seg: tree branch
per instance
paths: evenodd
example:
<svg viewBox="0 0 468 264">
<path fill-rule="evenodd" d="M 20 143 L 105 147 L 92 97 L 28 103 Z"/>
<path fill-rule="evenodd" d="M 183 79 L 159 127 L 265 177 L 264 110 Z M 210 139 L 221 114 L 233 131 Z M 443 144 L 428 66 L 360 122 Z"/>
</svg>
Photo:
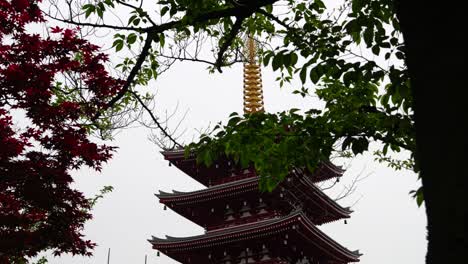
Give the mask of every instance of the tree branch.
<svg viewBox="0 0 468 264">
<path fill-rule="evenodd" d="M 147 33 L 147 37 L 143 48 L 135 64 L 127 78 L 126 82 L 118 94 L 114 98 L 110 100 L 106 106 L 106 109 L 110 108 L 126 94 L 133 83 L 136 76 L 149 53 L 154 36 L 167 30 L 183 26 L 191 25 L 208 21 L 208 20 L 231 16 L 234 16 L 238 18 L 226 40 L 220 50 L 219 54 L 222 56 L 229 46 L 235 36 L 241 27 L 242 21 L 246 17 L 259 10 L 263 6 L 271 4 L 279 0 L 263 0 L 261 1 L 255 2 L 248 6 L 224 8 L 199 15 L 189 20 L 190 22 L 183 18 L 178 20 L 165 23 L 147 28 L 138 29 L 138 31 L 142 31 Z M 99 111 L 91 120 L 96 120 L 100 115 Z M 70 23 L 79 23 L 77 22 L 64 20 L 63 22 Z M 221 63 L 217 63 L 220 73 Z M 223 61 L 219 57 L 217 61 Z M 97 26 L 91 24 L 88 26 Z M 82 23 L 79 24 L 88 25 Z"/>
<path fill-rule="evenodd" d="M 259 9 L 258 11 L 257 9 L 257 13 L 261 14 L 274 21 L 284 27 L 288 30 L 296 30 L 296 29 L 291 27 L 283 21 L 281 20 L 277 17 L 270 13 L 269 13 L 262 9 Z"/>
<path fill-rule="evenodd" d="M 110 107 L 122 98 L 128 90 L 131 85 L 133 84 L 134 80 L 135 77 L 140 69 L 146 58 L 149 53 L 154 36 L 153 34 L 148 34 L 141 52 L 134 66 L 128 76 L 126 82 L 122 88 L 117 95 L 117 96 L 112 99 L 108 102 L 107 107 Z"/>
<path fill-rule="evenodd" d="M 183 61 L 187 61 L 205 63 L 211 65 L 216 66 L 216 63 L 214 62 L 202 59 L 194 58 L 181 57 L 165 55 L 166 54 L 158 54 L 159 57 L 163 57 L 163 58 L 176 60 Z M 240 60 L 235 60 L 231 61 L 228 63 L 222 65 L 224 66 L 231 66 L 236 63 L 239 62 L 243 62 Z"/>
<path fill-rule="evenodd" d="M 222 73 L 221 67 L 223 66 L 223 60 L 224 54 L 232 43 L 235 37 L 238 33 L 241 28 L 242 24 L 246 17 L 242 16 L 243 17 L 237 17 L 235 22 L 230 31 L 226 37 L 225 40 L 220 48 L 219 53 L 218 51 L 217 59 L 214 66 L 215 66 L 220 73 Z"/>
<path fill-rule="evenodd" d="M 149 108 L 140 97 L 136 92 L 130 90 L 129 92 L 131 93 L 148 113 L 153 121 L 161 131 L 168 139 L 174 143 L 174 147 L 175 146 L 182 148 L 184 147 L 176 141 L 163 127 L 159 122 L 157 118 L 156 117 Z"/>
<path fill-rule="evenodd" d="M 55 17 L 52 16 L 44 12 L 43 13 L 44 15 L 54 20 L 61 22 L 78 26 L 86 26 L 96 28 L 104 28 L 116 30 L 122 30 L 133 31 L 144 32 L 148 31 L 151 27 L 144 28 L 132 27 L 103 24 L 91 23 L 82 22 L 78 22 L 72 19 L 68 20 Z"/>
</svg>

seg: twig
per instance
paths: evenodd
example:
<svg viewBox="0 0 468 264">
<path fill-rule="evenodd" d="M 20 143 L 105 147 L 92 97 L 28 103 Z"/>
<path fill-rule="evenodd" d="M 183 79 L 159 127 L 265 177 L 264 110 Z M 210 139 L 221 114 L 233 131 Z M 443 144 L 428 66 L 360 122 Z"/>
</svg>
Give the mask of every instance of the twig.
<svg viewBox="0 0 468 264">
<path fill-rule="evenodd" d="M 168 139 L 174 143 L 174 147 L 175 146 L 182 148 L 184 147 L 176 141 L 166 130 L 166 129 L 162 127 L 162 126 L 156 117 L 149 108 L 143 101 L 137 93 L 131 90 L 129 91 L 148 113 L 153 121 L 161 131 Z"/>
</svg>

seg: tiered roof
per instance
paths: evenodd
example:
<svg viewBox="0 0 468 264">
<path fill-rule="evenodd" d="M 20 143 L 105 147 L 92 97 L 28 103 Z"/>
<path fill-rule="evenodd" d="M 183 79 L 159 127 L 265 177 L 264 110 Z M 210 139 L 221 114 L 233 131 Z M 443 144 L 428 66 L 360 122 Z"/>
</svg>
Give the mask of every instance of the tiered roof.
<svg viewBox="0 0 468 264">
<path fill-rule="evenodd" d="M 271 193 L 261 193 L 259 189 L 259 177 L 253 167 L 242 168 L 227 157 L 219 157 L 214 165 L 208 167 L 197 163 L 194 154 L 186 157 L 184 149 L 161 152 L 168 161 L 208 188 L 190 192 L 161 192 L 156 195 L 162 203 L 188 219 L 204 227 L 206 231 L 204 234 L 190 237 L 171 237 L 161 238 L 153 237 L 149 241 L 154 248 L 183 263 L 211 263 L 222 264 L 245 263 L 270 264 L 306 263 L 318 263 L 341 264 L 359 261 L 360 252 L 348 250 L 319 230 L 316 225 L 350 217 L 351 209 L 342 207 L 322 192 L 315 183 L 343 176 L 344 170 L 330 162 L 323 162 L 312 174 L 305 169 L 297 168 L 291 171 L 284 181 Z M 250 35 L 247 44 L 247 60 L 244 65 L 244 113 L 249 114 L 264 111 L 260 69 L 256 59 L 256 44 Z"/>
<path fill-rule="evenodd" d="M 202 226 L 205 224 L 209 216 L 199 213 L 194 215 L 192 210 L 205 209 L 206 213 L 212 204 L 218 201 L 224 201 L 236 197 L 259 196 L 258 181 L 258 177 L 253 177 L 214 186 L 201 190 L 190 192 L 177 192 L 169 193 L 160 191 L 156 196 L 160 199 L 160 203 L 162 203 L 188 219 Z M 349 218 L 352 211 L 348 208 L 343 208 L 319 189 L 308 179 L 304 178 L 299 180 L 294 181 L 294 184 L 290 183 L 282 184 L 282 188 L 279 188 L 271 195 L 279 199 L 281 193 L 280 189 L 291 192 L 296 192 L 297 189 L 302 189 L 306 196 L 304 199 L 311 203 L 303 210 L 313 211 L 322 211 L 327 212 L 325 216 L 321 218 L 317 217 L 313 220 L 315 224 L 319 225 L 324 223 L 338 220 L 344 218 Z M 295 208 L 289 208 L 291 211 Z"/>
<path fill-rule="evenodd" d="M 229 181 L 239 180 L 239 179 L 258 176 L 254 173 L 238 175 L 238 177 L 225 177 L 232 174 L 233 169 L 241 170 L 239 167 L 226 157 L 220 157 L 211 167 L 207 167 L 202 164 L 197 164 L 196 159 L 194 155 L 190 155 L 186 159 L 185 152 L 183 149 L 166 151 L 161 152 L 170 165 L 174 165 L 200 183 L 205 186 L 210 186 L 220 184 Z M 338 178 L 343 175 L 344 171 L 341 167 L 335 165 L 330 162 L 322 162 L 313 174 L 303 171 L 304 175 L 308 175 L 311 181 L 315 183 L 328 180 L 334 178 Z"/>
<path fill-rule="evenodd" d="M 201 235 L 181 238 L 167 236 L 166 239 L 154 237 L 150 240 L 154 247 L 171 256 L 178 256 L 178 252 L 183 252 L 199 250 L 205 248 L 213 248 L 229 244 L 238 243 L 242 241 L 262 240 L 278 236 L 287 233 L 290 240 L 295 240 L 292 236 L 300 238 L 301 243 L 304 248 L 304 252 L 318 252 L 326 258 L 340 263 L 357 262 L 361 254 L 357 251 L 351 251 L 336 242 L 316 227 L 301 210 L 292 212 L 292 213 L 286 216 L 273 218 L 258 222 L 221 229 Z"/>
</svg>

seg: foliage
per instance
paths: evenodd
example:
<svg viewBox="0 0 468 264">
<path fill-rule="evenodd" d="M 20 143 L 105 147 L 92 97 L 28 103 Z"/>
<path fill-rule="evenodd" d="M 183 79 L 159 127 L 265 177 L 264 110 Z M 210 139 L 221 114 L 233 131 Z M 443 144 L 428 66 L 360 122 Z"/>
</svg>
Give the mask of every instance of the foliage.
<svg viewBox="0 0 468 264">
<path fill-rule="evenodd" d="M 160 12 L 151 13 L 151 8 L 111 0 L 83 6 L 87 16 L 105 18 L 106 10 L 126 6 L 130 11 L 127 25 L 119 28 L 127 33 L 115 33 L 114 46 L 117 52 L 126 47 L 130 49 L 139 42 L 145 45 L 137 58 L 126 58 L 125 70 L 138 72 L 137 84 L 146 84 L 161 65 L 159 60 L 168 49 L 174 54 L 173 59 L 197 61 L 210 64 L 213 70 L 236 62 L 243 43 L 241 33 L 249 31 L 266 42 L 260 55 L 260 62 L 278 72 L 279 87 L 289 85 L 293 79 L 298 79 L 303 84 L 293 92 L 304 97 L 315 94 L 325 102 L 325 109 L 321 111 L 311 110 L 302 115 L 295 111 L 269 115 L 233 116 L 226 127 L 217 127 L 211 136 L 202 137 L 199 143 L 190 145 L 190 149 L 199 152 L 198 160 L 210 164 L 222 153 L 230 155 L 244 164 L 252 163 L 263 172 L 265 189 L 272 189 L 284 176 L 285 170 L 276 168 L 275 162 L 286 168 L 293 166 L 314 168 L 318 162 L 326 159 L 341 144 L 341 150 L 350 149 L 356 154 L 367 150 L 370 141 L 381 142 L 381 149 L 375 152 L 375 159 L 395 168 L 409 168 L 419 171 L 414 155 L 415 149 L 413 102 L 409 77 L 405 64 L 405 46 L 401 36 L 399 22 L 394 11 L 394 0 L 345 0 L 336 7 L 327 6 L 322 0 L 285 1 L 205 1 L 165 0 L 157 2 L 152 9 Z M 188 46 L 180 45 L 184 42 L 195 41 L 200 36 L 211 38 L 214 45 L 211 50 L 216 59 L 213 63 L 203 58 L 181 55 L 190 51 Z M 400 161 L 393 159 L 390 153 L 408 150 L 412 154 L 408 160 Z M 288 133 L 295 133 L 296 140 L 291 140 L 291 136 L 283 137 L 283 122 L 294 125 Z M 254 139 L 268 155 L 255 154 Z M 311 152 L 303 152 L 302 142 L 316 148 Z M 422 201 L 422 189 L 416 192 L 418 201 Z M 100 27 L 117 29 L 111 25 L 101 23 Z M 156 24 L 152 18 L 160 18 L 162 22 Z M 167 39 L 171 35 L 172 39 L 169 45 Z M 273 134 L 279 138 L 267 138 Z M 280 147 L 283 157 L 279 156 Z M 311 129 L 320 129 L 320 133 Z"/>
<path fill-rule="evenodd" d="M 37 34 L 33 34 L 25 29 L 34 23 L 44 23 L 37 1 L 16 0 L 12 1 L 0 0 L 0 146 L 0 240 L 0 262 L 5 263 L 37 255 L 40 251 L 50 249 L 56 254 L 67 253 L 88 255 L 95 244 L 83 238 L 82 232 L 84 223 L 91 218 L 90 212 L 92 201 L 84 197 L 82 193 L 72 188 L 73 180 L 69 171 L 87 166 L 99 171 L 105 161 L 110 160 L 113 147 L 95 144 L 89 139 L 90 120 L 104 109 L 112 97 L 121 89 L 123 82 L 109 76 L 104 67 L 107 56 L 98 52 L 99 48 L 78 37 L 75 31 L 70 29 L 52 28 L 50 37 L 44 38 Z M 78 84 L 74 86 L 63 85 L 75 75 Z"/>
<path fill-rule="evenodd" d="M 261 189 L 270 191 L 295 167 L 307 167 L 311 172 L 315 169 L 320 161 L 327 160 L 331 153 L 334 141 L 330 135 L 322 132 L 323 126 L 329 126 L 321 119 L 317 119 L 314 111 L 305 116 L 300 115 L 293 111 L 276 114 L 255 114 L 242 118 L 234 113 L 226 126 L 222 128 L 218 125 L 215 129 L 217 133 L 214 140 L 207 136 L 202 137 L 198 144 L 191 144 L 186 148 L 186 152 L 197 151 L 197 162 L 204 162 L 206 166 L 210 166 L 217 157 L 224 155 L 233 158 L 234 162 L 239 162 L 241 166 L 246 167 L 252 164 L 262 177 L 260 183 Z"/>
<path fill-rule="evenodd" d="M 217 127 L 212 138 L 205 136 L 197 143 L 190 146 L 193 151 L 199 151 L 199 160 L 211 162 L 212 157 L 206 153 L 213 152 L 223 152 L 236 158 L 239 156 L 254 164 L 266 177 L 262 179 L 269 190 L 284 177 L 285 170 L 278 172 L 273 166 L 265 167 L 256 164 L 267 164 L 278 163 L 287 168 L 294 166 L 307 167 L 312 170 L 319 161 L 326 160 L 334 150 L 333 146 L 341 145 L 341 150 L 351 149 L 355 155 L 368 149 L 369 142 L 378 141 L 382 143 L 382 149 L 376 152 L 376 159 L 398 169 L 407 168 L 418 170 L 414 160 L 415 144 L 414 122 L 409 77 L 403 62 L 404 56 L 404 46 L 400 37 L 398 21 L 393 11 L 393 1 L 345 1 L 343 6 L 336 10 L 336 14 L 324 14 L 327 8 L 323 1 L 286 1 L 291 15 L 277 16 L 271 9 L 265 8 L 249 19 L 254 22 L 245 24 L 248 29 L 260 35 L 266 33 L 267 39 L 272 41 L 280 36 L 283 42 L 273 49 L 263 51 L 262 58 L 264 66 L 271 65 L 272 69 L 280 72 L 279 83 L 281 87 L 296 77 L 301 80 L 303 86 L 293 92 L 306 97 L 312 92 L 326 103 L 323 111 L 308 110 L 304 116 L 293 113 L 280 113 L 280 116 L 288 116 L 288 124 L 293 124 L 292 134 L 283 138 L 281 130 L 284 120 L 266 115 L 268 121 L 248 128 L 244 125 L 258 122 L 257 117 L 247 116 L 243 119 L 232 117 L 225 128 Z M 397 161 L 388 156 L 389 148 L 394 152 L 408 150 L 413 155 L 409 160 Z M 258 154 L 254 146 L 258 142 L 266 153 L 281 151 L 272 156 Z M 356 47 L 369 49 L 373 56 L 356 52 Z M 389 66 L 385 67 L 378 65 L 378 58 L 380 54 Z M 270 132 L 269 122 L 276 122 L 277 131 Z M 419 205 L 422 200 L 422 193 L 420 189 L 417 193 Z M 271 146 L 261 143 L 271 141 Z M 251 142 L 252 134 L 258 135 Z M 280 176 L 271 178 L 271 174 Z M 385 87 L 384 91 L 378 87 Z"/>
<path fill-rule="evenodd" d="M 328 160 L 334 151 L 351 150 L 355 155 L 367 151 L 370 141 L 380 141 L 383 147 L 376 152 L 376 159 L 396 168 L 410 168 L 419 171 L 414 155 L 415 145 L 413 103 L 409 78 L 404 61 L 406 56 L 392 0 L 345 0 L 339 8 L 328 8 L 322 0 L 261 0 L 257 1 L 235 0 L 161 0 L 153 3 L 153 7 L 120 0 L 83 1 L 80 9 L 73 13 L 71 3 L 63 12 L 72 12 L 61 21 L 77 26 L 120 30 L 114 34 L 113 46 L 117 52 L 140 50 L 136 55 L 124 58 L 116 67 L 126 76 L 126 81 L 117 80 L 109 76 L 104 67 L 107 56 L 98 52 L 99 48 L 79 38 L 74 30 L 57 28 L 51 30 L 52 37 L 45 38 L 26 32 L 25 27 L 32 23 L 44 23 L 43 18 L 35 0 L 0 0 L 0 90 L 0 139 L 3 147 L 0 153 L 0 249 L 4 256 L 31 256 L 44 249 L 54 249 L 56 253 L 88 254 L 94 243 L 83 240 L 81 232 L 84 221 L 90 218 L 89 210 L 93 202 L 71 187 L 70 170 L 86 165 L 99 170 L 102 164 L 110 158 L 112 148 L 91 143 L 87 135 L 96 130 L 105 131 L 112 127 L 108 112 L 119 111 L 136 100 L 143 102 L 135 89 L 135 85 L 146 85 L 160 75 L 176 60 L 187 60 L 208 63 L 212 72 L 242 60 L 242 32 L 250 32 L 271 45 L 263 45 L 259 60 L 278 73 L 279 86 L 290 85 L 291 80 L 298 79 L 303 84 L 293 92 L 304 97 L 315 94 L 326 103 L 323 110 L 311 109 L 301 113 L 296 110 L 275 114 L 233 115 L 225 127 L 218 126 L 211 136 L 203 136 L 200 141 L 187 148 L 198 152 L 198 160 L 209 165 L 221 155 L 231 156 L 243 165 L 252 164 L 261 172 L 263 189 L 271 190 L 283 179 L 289 169 L 296 166 L 313 171 L 319 162 Z M 107 14 L 119 8 L 127 10 L 126 25 L 112 25 L 104 23 Z M 16 130 L 11 111 L 22 110 L 30 122 L 24 130 Z M 408 150 L 412 155 L 408 161 L 397 161 L 389 155 L 390 151 Z M 202 46 L 214 56 L 215 61 L 198 57 Z M 196 43 L 194 55 L 187 55 L 191 41 Z M 422 201 L 422 190 L 414 191 L 418 203 Z M 211 38 L 212 47 L 198 40 Z M 79 22 L 78 16 L 96 23 Z"/>
<path fill-rule="evenodd" d="M 104 198 L 104 195 L 113 191 L 115 189 L 111 186 L 105 186 L 99 191 L 100 192 L 93 197 L 94 198 L 89 199 L 89 201 L 92 207 L 93 207 L 97 204 L 98 200 Z"/>
<path fill-rule="evenodd" d="M 290 86 L 289 82 L 297 77 L 303 84 L 294 91 L 303 96 L 318 94 L 326 103 L 326 108 L 320 113 L 305 112 L 302 116 L 294 112 L 267 115 L 238 117 L 224 128 L 217 127 L 212 137 L 203 137 L 200 143 L 191 145 L 191 149 L 199 149 L 199 160 L 210 164 L 220 153 L 226 154 L 226 147 L 217 143 L 233 144 L 237 149 L 227 151 L 232 157 L 240 156 L 250 143 L 250 133 L 261 136 L 263 120 L 277 122 L 264 127 L 280 135 L 285 134 L 280 125 L 287 120 L 296 119 L 297 123 L 307 125 L 305 120 L 311 119 L 319 123 L 330 121 L 343 130 L 337 131 L 329 125 L 323 130 L 334 142 L 343 144 L 340 149 L 365 150 L 371 140 L 380 141 L 382 147 L 375 152 L 375 158 L 396 168 L 411 168 L 418 173 L 421 159 L 424 167 L 423 185 L 427 199 L 428 231 L 428 263 L 462 257 L 460 229 L 460 198 L 453 199 L 453 191 L 462 185 L 452 177 L 460 174 L 455 172 L 447 174 L 446 166 L 439 162 L 441 153 L 446 153 L 446 163 L 461 159 L 457 140 L 463 137 L 459 129 L 445 119 L 442 126 L 434 126 L 429 120 L 442 112 L 447 117 L 460 116 L 459 104 L 453 103 L 458 91 L 439 91 L 441 87 L 462 87 L 460 78 L 447 78 L 447 76 L 464 76 L 453 72 L 461 72 L 462 53 L 460 34 L 452 34 L 448 29 L 464 24 L 443 5 L 422 5 L 400 0 L 342 0 L 343 5 L 335 8 L 337 1 L 307 0 L 220 0 L 168 0 L 144 1 L 107 0 L 79 1 L 84 9 L 72 11 L 62 21 L 79 26 L 116 30 L 114 46 L 117 51 L 129 49 L 135 52 L 121 63 L 121 71 L 127 75 L 127 81 L 119 93 L 108 105 L 118 104 L 125 96 L 134 92 L 135 84 L 146 84 L 164 71 L 177 60 L 184 60 L 208 63 L 210 71 L 219 70 L 242 60 L 242 41 L 238 34 L 249 31 L 265 41 L 260 60 L 278 72 L 278 86 Z M 430 15 L 438 12 L 449 16 L 430 27 L 422 27 L 420 21 L 413 17 L 417 12 L 429 21 Z M 129 22 L 125 25 L 106 24 L 110 9 L 119 9 L 119 20 Z M 390 153 L 406 150 L 411 153 L 410 159 L 402 161 L 395 160 Z M 418 157 L 415 156 L 414 113 L 418 110 Z M 428 67 L 432 59 L 454 67 Z M 273 147 L 285 146 L 289 137 L 279 137 Z M 419 205 L 424 199 L 421 188 L 413 192 Z M 249 154 L 243 162 L 262 164 L 255 156 Z M 445 107 L 433 107 L 432 103 L 440 94 Z M 315 154 L 316 160 L 309 163 L 304 158 L 302 166 L 312 165 L 325 157 Z M 326 140 L 318 149 L 329 150 L 331 143 Z M 244 122 L 256 127 L 259 131 L 252 131 L 245 127 Z M 435 49 L 428 45 L 431 41 L 444 48 Z M 315 131 L 302 131 L 299 135 L 311 136 Z M 400 31 L 400 22 L 407 42 L 403 43 Z M 287 155 L 286 162 L 302 162 Z M 210 51 L 216 60 L 201 55 Z M 442 32 L 443 37 L 434 37 L 433 32 Z M 362 97 L 366 103 L 355 109 Z M 122 10 L 130 10 L 126 19 Z M 409 75 L 405 62 L 411 65 Z M 309 138 L 302 138 L 299 142 L 308 142 Z M 439 142 L 432 142 L 435 137 L 441 138 Z M 270 158 L 262 155 L 264 163 Z M 268 165 L 265 170 L 276 171 Z M 326 150 L 313 153 L 327 154 Z M 247 139 L 237 137 L 237 132 Z M 238 145 L 246 141 L 246 147 Z M 302 129 L 292 126 L 293 131 Z M 452 228 L 447 232 L 447 223 Z"/>
<path fill-rule="evenodd" d="M 411 120 L 406 117 L 387 115 L 382 107 L 377 107 L 376 94 L 377 86 L 364 82 L 352 87 L 343 87 L 340 82 L 331 81 L 317 92 L 318 97 L 325 101 L 327 106 L 322 110 L 312 109 L 301 115 L 296 109 L 277 114 L 256 113 L 242 117 L 236 114 L 232 115 L 226 126 L 216 126 L 212 135 L 203 135 L 199 142 L 190 144 L 187 149 L 187 153 L 196 152 L 198 161 L 210 166 L 217 157 L 224 155 L 232 158 L 243 166 L 253 165 L 261 175 L 261 189 L 270 191 L 285 177 L 292 168 L 296 167 L 307 168 L 312 173 L 320 162 L 328 161 L 333 152 L 349 149 L 356 155 L 368 150 L 369 142 L 375 140 L 384 142 L 383 152 L 379 152 L 382 158 L 386 157 L 388 147 L 397 152 L 400 148 L 409 149 L 414 148 L 414 138 Z M 402 161 L 407 167 L 411 167 L 410 161 Z M 341 145 L 341 149 L 336 148 Z"/>
<path fill-rule="evenodd" d="M 42 257 L 35 262 L 31 262 L 26 259 L 27 258 L 22 257 L 19 257 L 15 258 L 10 258 L 9 260 L 11 264 L 47 264 L 48 262 L 47 258 L 43 257 Z"/>
</svg>

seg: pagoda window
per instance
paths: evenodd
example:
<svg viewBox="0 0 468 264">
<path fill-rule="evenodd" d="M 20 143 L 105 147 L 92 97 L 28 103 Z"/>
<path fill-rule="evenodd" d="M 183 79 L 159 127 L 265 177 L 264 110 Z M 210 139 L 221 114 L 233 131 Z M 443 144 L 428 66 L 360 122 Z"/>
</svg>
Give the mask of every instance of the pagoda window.
<svg viewBox="0 0 468 264">
<path fill-rule="evenodd" d="M 243 203 L 243 205 L 240 210 L 240 218 L 246 218 L 252 216 L 252 214 L 250 212 L 251 208 L 247 203 L 245 200 Z"/>
<path fill-rule="evenodd" d="M 267 261 L 271 260 L 270 253 L 268 249 L 265 245 L 262 245 L 262 249 L 260 253 L 261 254 L 261 258 L 260 261 Z"/>
<path fill-rule="evenodd" d="M 256 261 L 254 259 L 254 255 L 252 251 L 248 248 L 246 250 L 241 252 L 240 255 L 240 262 L 239 260 L 238 264 L 243 264 L 256 263 Z"/>
<path fill-rule="evenodd" d="M 250 251 L 248 247 L 247 249 L 247 263 L 254 263 L 256 262 L 253 257 L 254 257 L 254 255 L 251 249 Z"/>
<path fill-rule="evenodd" d="M 231 256 L 229 255 L 227 255 L 223 257 L 221 261 L 222 264 L 231 264 L 233 263 L 232 260 Z"/>
<path fill-rule="evenodd" d="M 295 263 L 299 264 L 311 264 L 311 262 L 305 257 L 301 259 L 300 259 Z"/>
<path fill-rule="evenodd" d="M 234 221 L 235 219 L 233 215 L 234 215 L 234 211 L 231 209 L 229 205 L 226 205 L 225 217 L 225 221 L 227 222 Z"/>
<path fill-rule="evenodd" d="M 268 211 L 266 210 L 268 207 L 266 203 L 264 202 L 262 198 L 260 198 L 259 201 L 259 203 L 257 207 L 258 212 L 256 213 L 259 215 L 263 215 L 268 213 Z"/>
<path fill-rule="evenodd" d="M 245 264 L 247 263 L 246 258 L 246 252 L 244 251 L 242 251 L 239 256 L 240 262 L 239 260 L 238 264 Z"/>
</svg>

